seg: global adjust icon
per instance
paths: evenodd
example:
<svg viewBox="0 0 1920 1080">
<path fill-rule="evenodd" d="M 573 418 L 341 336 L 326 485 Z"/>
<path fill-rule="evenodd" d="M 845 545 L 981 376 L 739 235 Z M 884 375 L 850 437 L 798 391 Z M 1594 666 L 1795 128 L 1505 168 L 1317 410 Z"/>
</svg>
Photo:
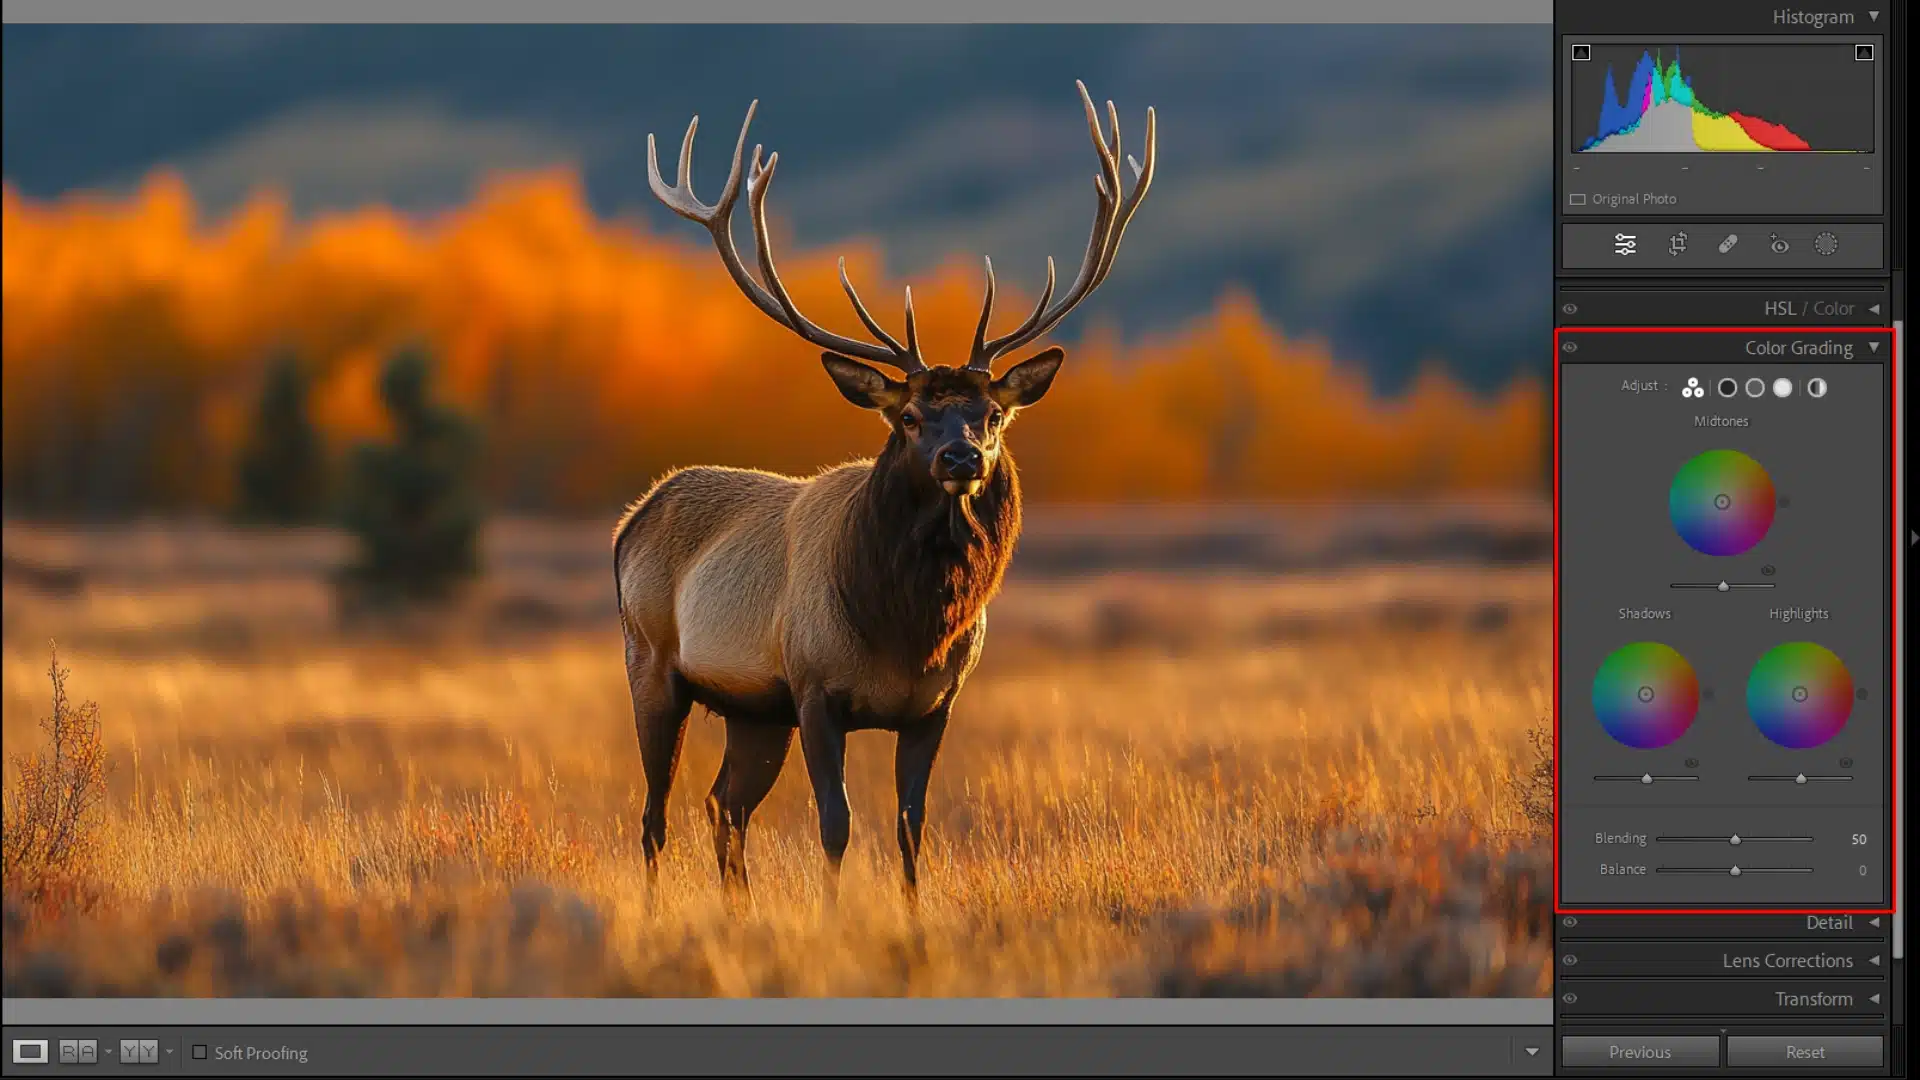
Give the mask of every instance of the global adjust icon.
<svg viewBox="0 0 1920 1080">
<path fill-rule="evenodd" d="M 1707 392 L 1698 377 L 1690 377 L 1682 388 L 1683 398 L 1704 398 Z"/>
</svg>

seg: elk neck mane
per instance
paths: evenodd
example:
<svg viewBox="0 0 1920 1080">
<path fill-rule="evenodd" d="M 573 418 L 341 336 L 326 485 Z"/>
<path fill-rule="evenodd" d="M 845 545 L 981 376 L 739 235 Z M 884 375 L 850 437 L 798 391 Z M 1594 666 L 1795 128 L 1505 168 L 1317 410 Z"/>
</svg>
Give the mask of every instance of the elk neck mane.
<svg viewBox="0 0 1920 1080">
<path fill-rule="evenodd" d="M 1021 529 L 1021 494 L 1012 455 L 1004 451 L 981 491 L 971 497 L 953 498 L 926 481 L 922 471 L 911 467 L 907 449 L 896 435 L 889 442 L 852 496 L 837 549 L 837 590 L 846 619 L 866 647 L 912 673 L 939 669 L 946 664 L 951 648 L 977 621 L 998 589 Z"/>
</svg>

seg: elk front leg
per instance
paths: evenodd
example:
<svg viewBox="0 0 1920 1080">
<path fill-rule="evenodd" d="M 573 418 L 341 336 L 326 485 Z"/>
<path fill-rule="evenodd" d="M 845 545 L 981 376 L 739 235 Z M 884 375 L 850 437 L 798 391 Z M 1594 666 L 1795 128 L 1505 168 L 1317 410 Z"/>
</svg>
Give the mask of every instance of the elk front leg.
<svg viewBox="0 0 1920 1080">
<path fill-rule="evenodd" d="M 810 691 L 799 709 L 799 735 L 818 814 L 820 835 L 827 862 L 824 890 L 828 905 L 836 903 L 841 864 L 849 841 L 850 813 L 844 779 L 846 744 L 845 732 L 823 691 Z"/>
<path fill-rule="evenodd" d="M 910 906 L 917 904 L 917 862 L 921 847 L 927 795 L 932 768 L 942 741 L 948 719 L 945 709 L 917 724 L 907 726 L 900 732 L 896 749 L 895 773 L 897 804 L 896 832 L 901 854 L 905 893 Z"/>
</svg>

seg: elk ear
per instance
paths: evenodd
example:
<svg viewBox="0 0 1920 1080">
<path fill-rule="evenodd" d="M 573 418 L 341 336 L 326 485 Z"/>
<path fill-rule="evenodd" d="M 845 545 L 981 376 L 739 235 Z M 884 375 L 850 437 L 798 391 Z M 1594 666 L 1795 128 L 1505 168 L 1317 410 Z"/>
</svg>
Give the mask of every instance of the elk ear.
<svg viewBox="0 0 1920 1080">
<path fill-rule="evenodd" d="M 1047 393 L 1064 360 L 1064 349 L 1052 347 L 1010 369 L 992 383 L 991 392 L 995 400 L 1005 409 L 1011 410 L 1035 404 Z"/>
<path fill-rule="evenodd" d="M 876 369 L 858 361 L 829 352 L 822 355 L 823 365 L 839 391 L 850 403 L 863 408 L 882 409 L 897 406 L 905 400 L 906 388 L 905 383 L 893 381 Z"/>
</svg>

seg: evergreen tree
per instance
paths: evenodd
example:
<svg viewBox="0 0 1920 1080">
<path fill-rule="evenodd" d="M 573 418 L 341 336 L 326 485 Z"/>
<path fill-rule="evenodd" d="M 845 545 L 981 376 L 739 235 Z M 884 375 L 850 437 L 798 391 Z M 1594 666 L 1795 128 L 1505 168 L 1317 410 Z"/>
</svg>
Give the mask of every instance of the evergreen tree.
<svg viewBox="0 0 1920 1080">
<path fill-rule="evenodd" d="M 423 348 L 409 345 L 392 355 L 381 376 L 380 392 L 393 423 L 393 442 L 356 447 L 349 466 L 343 509 L 344 523 L 358 538 L 358 558 L 341 580 L 355 606 L 384 608 L 446 601 L 479 572 L 479 534 L 484 514 L 480 490 L 478 433 L 470 420 L 431 399 L 433 360 Z"/>
<path fill-rule="evenodd" d="M 309 416 L 309 376 L 296 355 L 282 352 L 269 363 L 251 432 L 241 454 L 239 465 L 237 514 L 244 521 L 279 524 L 302 524 L 320 521 L 326 514 L 327 480 L 324 442 Z"/>
</svg>

